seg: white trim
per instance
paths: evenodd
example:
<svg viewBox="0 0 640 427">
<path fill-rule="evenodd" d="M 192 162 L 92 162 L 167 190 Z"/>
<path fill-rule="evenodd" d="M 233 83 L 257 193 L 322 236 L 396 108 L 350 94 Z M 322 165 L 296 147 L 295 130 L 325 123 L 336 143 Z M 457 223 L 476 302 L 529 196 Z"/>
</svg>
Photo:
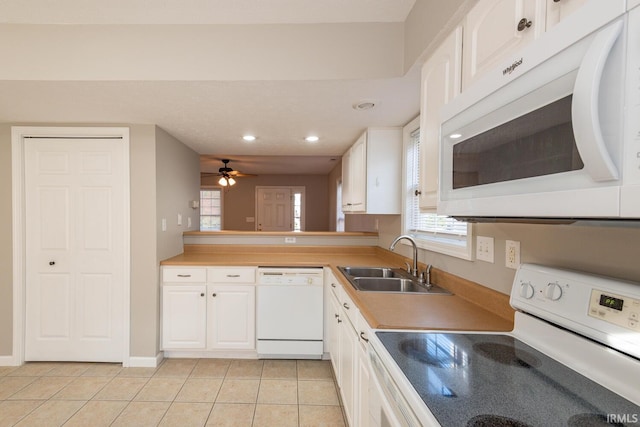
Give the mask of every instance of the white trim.
<svg viewBox="0 0 640 427">
<path fill-rule="evenodd" d="M 17 364 L 13 355 L 11 356 L 0 356 L 0 366 L 19 366 L 18 362 Z"/>
<path fill-rule="evenodd" d="M 165 350 L 164 353 L 166 359 L 173 358 L 221 358 L 244 359 L 259 359 L 257 351 L 254 349 L 252 350 Z"/>
<path fill-rule="evenodd" d="M 12 150 L 12 206 L 13 216 L 12 220 L 13 292 L 13 325 L 12 365 L 20 365 L 24 363 L 25 315 L 25 251 L 24 246 L 25 232 L 24 217 L 25 213 L 24 176 L 24 138 L 28 136 L 49 137 L 120 137 L 125 147 L 123 151 L 124 169 L 124 216 L 123 281 L 124 290 L 123 313 L 123 351 L 122 362 L 125 367 L 130 365 L 130 260 L 130 143 L 129 128 L 125 127 L 50 127 L 28 126 L 13 126 L 11 130 Z"/>
<path fill-rule="evenodd" d="M 445 234 L 440 237 L 430 237 L 424 234 L 414 233 L 408 230 L 407 224 L 408 220 L 407 207 L 407 149 L 412 133 L 420 128 L 420 115 L 408 123 L 403 128 L 403 144 L 402 167 L 402 208 L 401 221 L 402 233 L 412 235 L 416 243 L 419 248 L 467 260 L 473 260 L 473 241 L 474 227 L 471 223 L 467 225 L 467 233 L 464 246 L 459 244 L 452 243 L 448 243 Z M 404 239 L 401 243 L 408 246 L 408 244 Z M 463 241 L 461 238 L 458 243 Z"/>
<path fill-rule="evenodd" d="M 200 185 L 200 191 L 205 190 L 220 189 L 220 207 L 221 211 L 220 220 L 220 230 L 224 230 L 224 193 L 225 195 L 224 187 L 217 185 Z M 201 230 L 201 222 L 198 225 L 198 230 Z M 200 208 L 198 208 L 199 215 L 201 218 Z M 201 195 L 199 199 L 201 205 L 202 201 Z"/>
<path fill-rule="evenodd" d="M 132 357 L 134 356 L 128 358 L 128 366 L 124 366 L 124 362 L 122 367 L 135 367 L 154 368 L 158 366 L 163 362 L 164 356 L 163 352 L 159 352 L 155 357 Z"/>
</svg>

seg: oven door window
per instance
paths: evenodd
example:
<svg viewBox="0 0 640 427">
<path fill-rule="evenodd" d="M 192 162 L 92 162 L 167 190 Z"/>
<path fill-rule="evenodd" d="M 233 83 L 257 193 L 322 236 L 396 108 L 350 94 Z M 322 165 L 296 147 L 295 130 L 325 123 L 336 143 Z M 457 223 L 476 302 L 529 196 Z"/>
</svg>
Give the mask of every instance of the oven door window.
<svg viewBox="0 0 640 427">
<path fill-rule="evenodd" d="M 453 145 L 453 189 L 457 189 L 566 172 L 582 169 L 584 165 L 577 149 L 572 129 L 571 104 L 572 96 L 570 95 L 545 106 L 484 132 Z"/>
</svg>

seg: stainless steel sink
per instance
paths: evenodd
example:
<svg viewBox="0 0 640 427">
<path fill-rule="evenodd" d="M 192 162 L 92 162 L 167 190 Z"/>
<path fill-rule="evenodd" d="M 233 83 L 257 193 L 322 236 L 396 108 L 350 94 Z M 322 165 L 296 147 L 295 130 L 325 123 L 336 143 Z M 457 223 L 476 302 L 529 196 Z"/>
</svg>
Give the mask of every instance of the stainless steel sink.
<svg viewBox="0 0 640 427">
<path fill-rule="evenodd" d="M 409 293 L 450 295 L 450 292 L 436 285 L 432 285 L 428 287 L 421 283 L 414 277 L 407 272 L 401 269 L 384 267 L 338 267 L 356 290 L 367 292 Z"/>
<path fill-rule="evenodd" d="M 386 267 L 340 267 L 341 271 L 347 276 L 358 277 L 374 277 L 383 278 L 402 277 L 406 276 L 399 270 Z"/>
</svg>

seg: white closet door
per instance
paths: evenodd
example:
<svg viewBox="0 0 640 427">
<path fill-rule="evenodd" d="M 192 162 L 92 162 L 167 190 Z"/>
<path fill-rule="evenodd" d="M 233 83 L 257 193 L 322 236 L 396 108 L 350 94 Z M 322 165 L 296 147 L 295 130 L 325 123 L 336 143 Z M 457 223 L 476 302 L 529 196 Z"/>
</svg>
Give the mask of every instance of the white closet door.
<svg viewBox="0 0 640 427">
<path fill-rule="evenodd" d="M 26 302 L 25 361 L 85 361 L 118 362 L 123 360 L 125 233 L 125 146 L 121 139 L 29 138 L 24 142 L 25 158 L 26 261 Z"/>
</svg>

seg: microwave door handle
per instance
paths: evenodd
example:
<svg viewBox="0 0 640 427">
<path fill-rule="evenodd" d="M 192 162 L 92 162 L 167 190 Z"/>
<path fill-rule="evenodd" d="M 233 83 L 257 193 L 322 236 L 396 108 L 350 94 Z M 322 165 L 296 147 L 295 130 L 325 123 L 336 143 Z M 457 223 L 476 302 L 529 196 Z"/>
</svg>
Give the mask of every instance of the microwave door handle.
<svg viewBox="0 0 640 427">
<path fill-rule="evenodd" d="M 597 182 L 615 180 L 619 178 L 619 172 L 608 151 L 602 133 L 599 114 L 598 103 L 602 74 L 609 55 L 623 28 L 623 22 L 619 21 L 597 34 L 588 49 L 582 61 L 575 81 L 572 106 L 573 128 L 577 147 L 584 163 L 584 167 L 593 180 Z"/>
</svg>

